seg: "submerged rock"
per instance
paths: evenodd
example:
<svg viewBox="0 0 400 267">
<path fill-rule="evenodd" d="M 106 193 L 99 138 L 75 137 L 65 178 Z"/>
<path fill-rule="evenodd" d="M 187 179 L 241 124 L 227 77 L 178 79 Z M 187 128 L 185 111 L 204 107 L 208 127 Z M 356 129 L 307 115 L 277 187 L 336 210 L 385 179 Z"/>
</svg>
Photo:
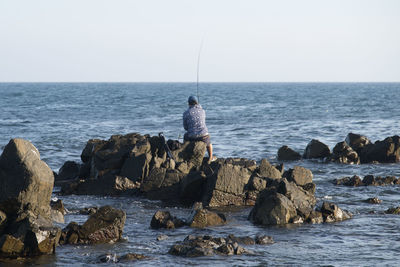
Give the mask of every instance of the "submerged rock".
<svg viewBox="0 0 400 267">
<path fill-rule="evenodd" d="M 368 138 L 359 134 L 349 133 L 346 137 L 345 141 L 357 154 L 361 154 L 360 153 L 364 147 L 370 144 L 371 142 Z"/>
<path fill-rule="evenodd" d="M 64 216 L 66 213 L 66 211 L 62 202 L 59 198 L 57 201 L 55 201 L 51 200 L 50 204 L 51 208 L 51 216 L 53 221 L 59 223 L 64 223 Z"/>
<path fill-rule="evenodd" d="M 372 197 L 374 198 L 369 198 L 364 201 L 365 202 L 371 204 L 378 204 L 382 203 L 382 200 L 376 197 Z"/>
<path fill-rule="evenodd" d="M 331 158 L 331 160 L 338 163 L 349 164 L 358 164 L 360 163 L 360 159 L 358 153 L 355 151 L 344 141 L 339 143 L 334 147 L 333 152 Z"/>
<path fill-rule="evenodd" d="M 386 214 L 400 214 L 400 206 L 398 207 L 392 207 L 385 211 Z"/>
<path fill-rule="evenodd" d="M 167 211 L 157 211 L 153 216 L 150 225 L 151 228 L 156 229 L 164 228 L 168 229 L 172 229 L 184 226 L 185 222 L 184 221 L 173 216 Z"/>
</svg>

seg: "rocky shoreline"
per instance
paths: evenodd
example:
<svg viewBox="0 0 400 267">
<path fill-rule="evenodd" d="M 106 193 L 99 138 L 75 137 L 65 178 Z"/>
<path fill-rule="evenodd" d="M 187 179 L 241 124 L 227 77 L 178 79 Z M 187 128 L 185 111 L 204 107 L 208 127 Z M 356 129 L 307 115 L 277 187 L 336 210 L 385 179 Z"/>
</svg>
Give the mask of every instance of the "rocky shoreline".
<svg viewBox="0 0 400 267">
<path fill-rule="evenodd" d="M 283 163 L 275 166 L 263 158 L 259 163 L 254 160 L 239 158 L 221 158 L 209 165 L 204 157 L 206 148 L 203 142 L 187 142 L 183 144 L 173 140 L 167 140 L 173 156 L 168 157 L 164 142 L 160 137 L 134 133 L 125 135 L 114 135 L 108 140 L 93 139 L 88 141 L 81 155 L 81 163 L 67 161 L 56 175 L 40 158 L 40 153 L 29 141 L 13 138 L 5 148 L 0 158 L 0 258 L 34 257 L 39 255 L 55 253 L 57 246 L 68 244 L 92 244 L 117 242 L 121 240 L 126 216 L 124 211 L 107 206 L 88 211 L 91 215 L 83 225 L 71 222 L 64 229 L 54 226 L 53 222 L 62 222 L 66 213 L 61 201 L 50 202 L 54 184 L 61 187 L 60 197 L 71 194 L 84 195 L 112 195 L 137 196 L 192 207 L 192 211 L 188 218 L 176 218 L 167 211 L 160 211 L 155 214 L 150 224 L 153 229 L 184 227 L 205 228 L 218 225 L 222 228 L 226 221 L 224 214 L 214 212 L 213 208 L 236 206 L 253 206 L 248 219 L 257 225 L 275 225 L 337 222 L 351 218 L 352 214 L 327 201 L 317 206 L 312 170 L 298 166 L 285 170 Z M 383 162 L 399 162 L 399 137 L 394 136 L 372 144 L 365 136 L 349 134 L 345 141 L 335 146 L 332 154 L 327 146 L 316 140 L 311 140 L 302 156 L 284 145 L 278 152 L 278 160 L 294 160 L 314 158 L 324 158 L 330 161 L 353 164 Z M 188 257 L 217 254 L 238 255 L 248 251 L 231 238 L 201 237 L 190 237 L 170 248 L 170 254 Z M 399 184 L 398 178 L 385 178 L 368 175 L 362 180 L 358 177 L 348 177 L 334 181 L 338 185 L 368 185 Z M 144 255 L 135 255 L 131 260 L 146 259 Z"/>
</svg>

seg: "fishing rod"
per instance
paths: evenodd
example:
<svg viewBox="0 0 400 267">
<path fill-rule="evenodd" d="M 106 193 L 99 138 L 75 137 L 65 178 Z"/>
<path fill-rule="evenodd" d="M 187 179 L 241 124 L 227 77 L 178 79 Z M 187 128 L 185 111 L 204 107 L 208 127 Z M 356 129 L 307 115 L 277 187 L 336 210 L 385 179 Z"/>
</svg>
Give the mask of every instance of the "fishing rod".
<svg viewBox="0 0 400 267">
<path fill-rule="evenodd" d="M 199 89 L 199 79 L 200 65 L 200 61 L 201 53 L 203 45 L 204 38 L 202 38 L 200 46 L 198 55 L 197 68 L 197 81 L 196 85 L 197 89 L 197 95 L 198 101 L 200 104 Z"/>
</svg>

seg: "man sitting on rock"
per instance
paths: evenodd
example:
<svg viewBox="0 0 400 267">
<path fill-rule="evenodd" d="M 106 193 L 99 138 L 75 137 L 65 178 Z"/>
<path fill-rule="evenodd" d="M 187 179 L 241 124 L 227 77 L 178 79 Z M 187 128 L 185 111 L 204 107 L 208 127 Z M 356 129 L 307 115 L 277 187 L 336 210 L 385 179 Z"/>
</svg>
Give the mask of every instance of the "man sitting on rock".
<svg viewBox="0 0 400 267">
<path fill-rule="evenodd" d="M 186 132 L 184 136 L 184 141 L 201 141 L 207 144 L 207 149 L 209 156 L 209 164 L 217 159 L 213 154 L 213 149 L 208 132 L 205 121 L 205 112 L 202 108 L 198 101 L 197 97 L 193 96 L 189 96 L 188 103 L 189 107 L 183 114 L 183 125 Z"/>
</svg>

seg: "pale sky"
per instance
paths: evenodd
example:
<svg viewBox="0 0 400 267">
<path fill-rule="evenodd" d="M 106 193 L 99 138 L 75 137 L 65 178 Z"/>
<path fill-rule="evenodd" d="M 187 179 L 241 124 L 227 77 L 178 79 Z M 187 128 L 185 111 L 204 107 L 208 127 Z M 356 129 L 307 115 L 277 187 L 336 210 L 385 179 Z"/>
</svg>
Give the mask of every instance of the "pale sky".
<svg viewBox="0 0 400 267">
<path fill-rule="evenodd" d="M 208 82 L 363 82 L 400 81 L 400 0 L 394 0 L 224 0 L 64 0 L 0 0 L 0 82 L 196 82 L 197 58 L 202 38 L 204 40 L 200 61 L 200 82 Z"/>
</svg>

